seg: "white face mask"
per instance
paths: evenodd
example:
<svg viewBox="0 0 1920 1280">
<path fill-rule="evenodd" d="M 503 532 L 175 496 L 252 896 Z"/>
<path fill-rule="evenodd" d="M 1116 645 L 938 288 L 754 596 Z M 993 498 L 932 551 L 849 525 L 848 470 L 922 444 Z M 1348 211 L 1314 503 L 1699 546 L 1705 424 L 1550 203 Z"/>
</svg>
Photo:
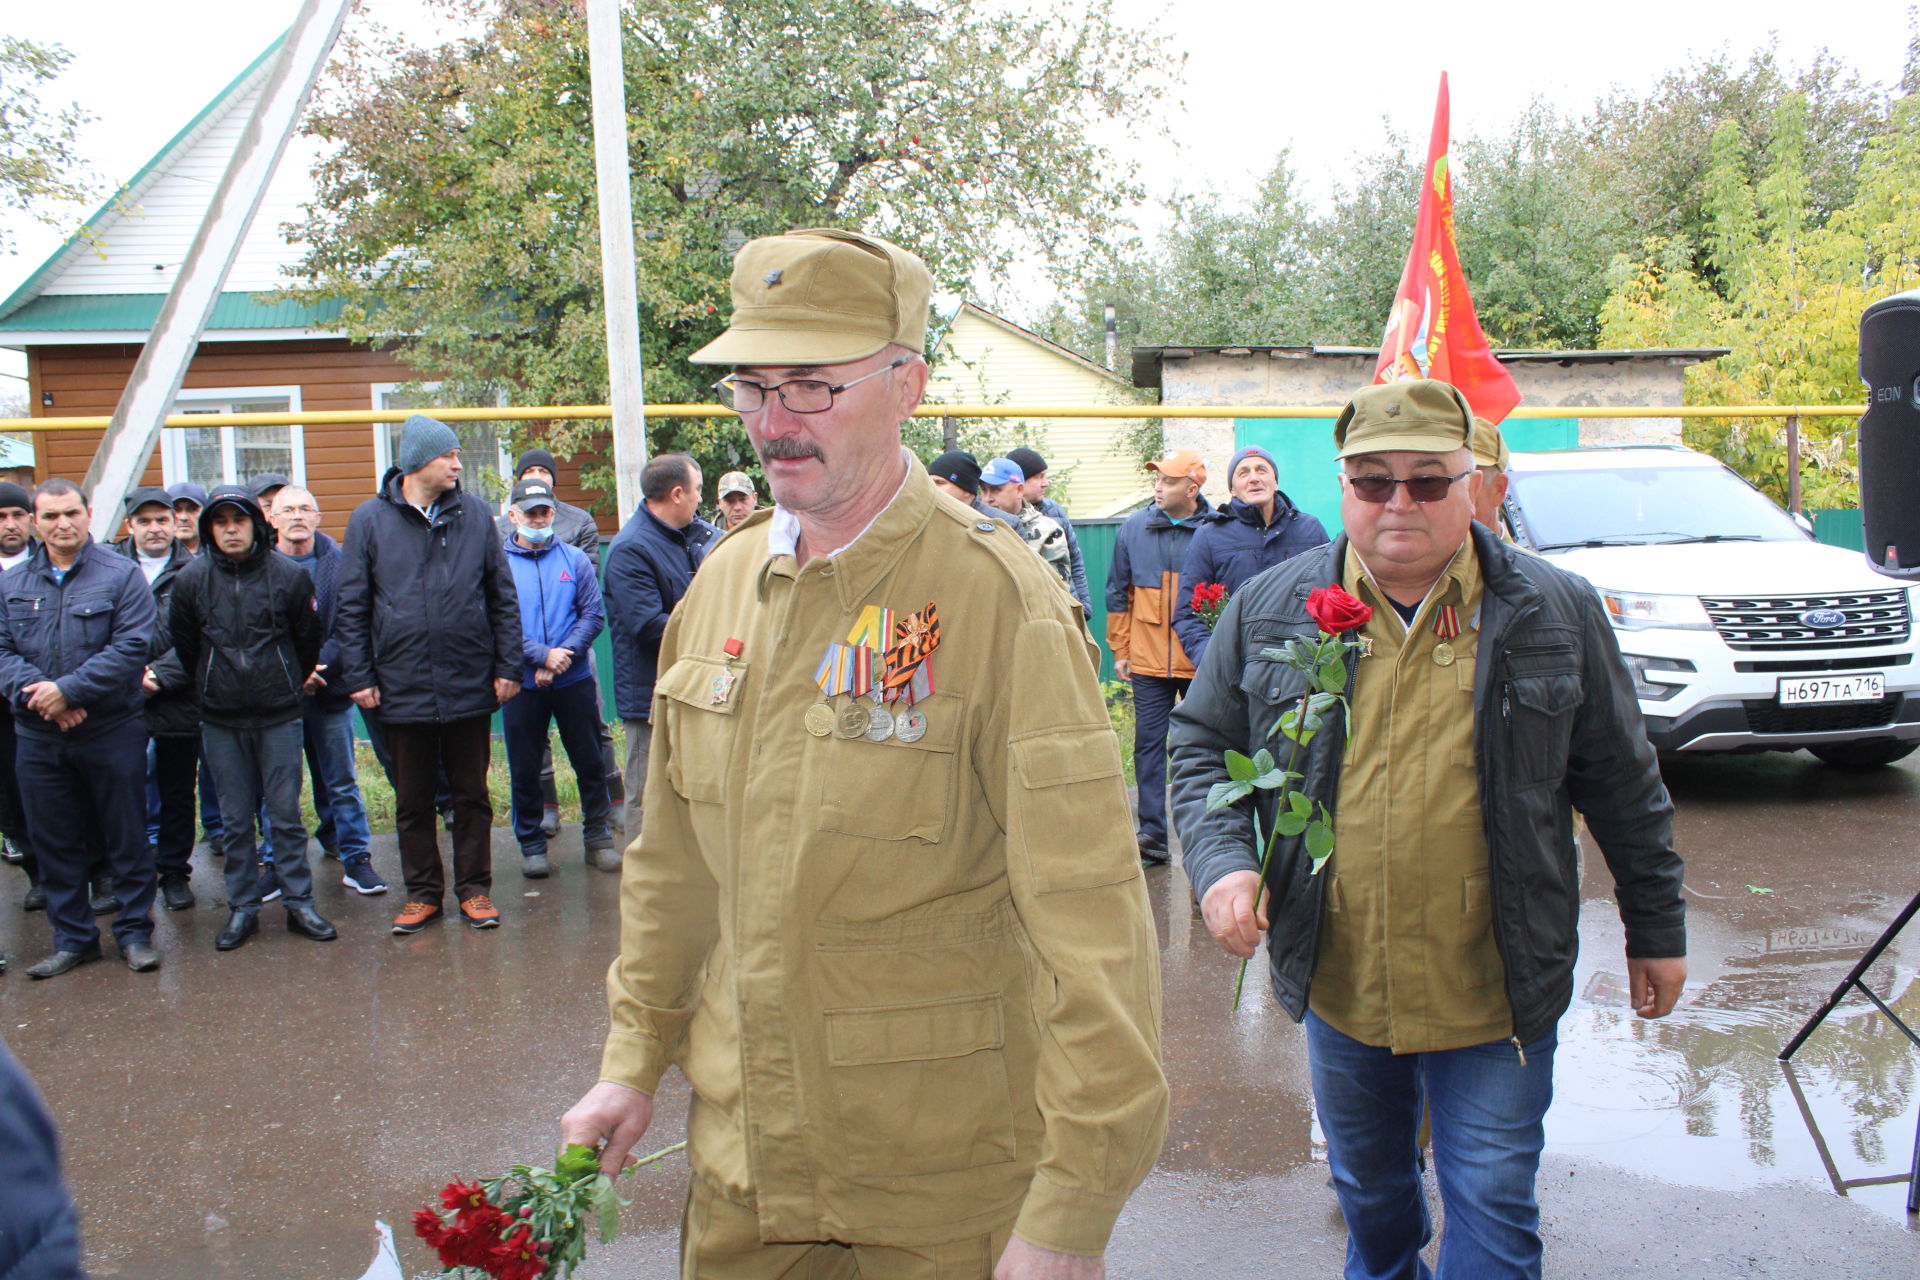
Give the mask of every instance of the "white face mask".
<svg viewBox="0 0 1920 1280">
<path fill-rule="evenodd" d="M 549 525 L 545 527 L 536 528 L 528 525 L 521 525 L 518 530 L 522 538 L 530 544 L 539 545 L 548 542 L 553 536 L 553 527 Z"/>
</svg>

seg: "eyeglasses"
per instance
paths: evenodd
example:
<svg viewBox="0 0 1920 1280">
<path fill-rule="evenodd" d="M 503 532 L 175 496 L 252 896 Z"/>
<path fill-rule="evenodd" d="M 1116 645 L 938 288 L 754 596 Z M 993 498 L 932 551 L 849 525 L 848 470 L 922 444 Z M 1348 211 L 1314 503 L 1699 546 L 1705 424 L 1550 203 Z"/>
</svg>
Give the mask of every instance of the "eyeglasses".
<svg viewBox="0 0 1920 1280">
<path fill-rule="evenodd" d="M 905 356 L 865 375 L 838 385 L 815 379 L 794 379 L 770 386 L 729 375 L 712 384 L 726 408 L 742 414 L 756 412 L 764 407 L 769 392 L 777 394 L 783 406 L 790 412 L 804 414 L 825 412 L 832 407 L 836 395 L 862 382 L 910 363 L 914 356 Z"/>
<path fill-rule="evenodd" d="M 297 506 L 283 506 L 278 509 L 278 514 L 300 516 L 316 516 L 320 514 L 319 509 L 312 505 L 299 505 Z"/>
<path fill-rule="evenodd" d="M 1422 475 L 1400 479 L 1374 474 L 1358 476 L 1347 475 L 1343 477 L 1357 498 L 1368 503 L 1383 504 L 1390 501 L 1396 486 L 1405 485 L 1410 498 L 1416 503 L 1427 504 L 1442 501 L 1447 495 L 1452 485 L 1473 473 L 1469 470 L 1455 475 Z"/>
</svg>

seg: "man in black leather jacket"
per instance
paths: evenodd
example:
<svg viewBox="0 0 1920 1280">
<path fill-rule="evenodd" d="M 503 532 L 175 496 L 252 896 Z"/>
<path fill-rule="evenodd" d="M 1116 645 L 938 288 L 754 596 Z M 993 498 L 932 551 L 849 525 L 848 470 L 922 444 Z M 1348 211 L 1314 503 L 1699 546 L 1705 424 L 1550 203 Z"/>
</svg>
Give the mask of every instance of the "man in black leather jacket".
<svg viewBox="0 0 1920 1280">
<path fill-rule="evenodd" d="M 1423 1101 L 1431 1107 L 1436 1170 L 1447 1209 L 1440 1273 L 1538 1276 L 1541 1257 L 1533 1189 L 1551 1085 L 1556 1022 L 1570 1004 L 1581 897 L 1570 810 L 1582 812 L 1614 878 L 1637 1014 L 1663 1017 L 1685 983 L 1684 907 L 1667 794 L 1601 601 L 1585 581 L 1505 545 L 1472 520 L 1480 477 L 1470 452 L 1471 410 L 1455 388 L 1424 379 L 1363 389 L 1336 426 L 1344 470 L 1341 538 L 1252 578 L 1232 597 L 1172 725 L 1173 794 L 1187 871 L 1210 931 L 1232 955 L 1251 956 L 1264 928 L 1275 996 L 1306 1029 L 1316 1100 L 1350 1240 L 1347 1276 L 1411 1275 L 1431 1229 L 1413 1155 Z M 1335 843 L 1327 868 L 1314 875 L 1302 834 L 1279 838 L 1264 880 L 1272 898 L 1257 904 L 1261 861 L 1250 804 L 1259 803 L 1261 830 L 1276 830 L 1278 788 L 1211 811 L 1208 790 L 1229 777 L 1221 753 L 1272 750 L 1283 767 L 1293 751 L 1275 723 L 1309 688 L 1281 653 L 1291 638 L 1316 641 L 1322 629 L 1307 601 L 1317 588 L 1345 588 L 1372 610 L 1345 656 L 1348 704 L 1333 706 L 1294 764 L 1302 793 L 1332 814 Z"/>
<path fill-rule="evenodd" d="M 198 522 L 204 553 L 194 558 L 175 581 L 168 616 L 178 662 L 193 676 L 201 707 L 203 745 L 227 814 L 252 815 L 266 801 L 271 852 L 290 931 L 323 942 L 335 938 L 335 928 L 315 911 L 299 802 L 305 690 L 312 681 L 324 637 L 315 608 L 312 580 L 298 564 L 274 550 L 275 537 L 255 497 L 237 485 L 213 489 Z M 223 849 L 230 915 L 215 944 L 222 952 L 239 948 L 256 932 L 261 901 L 253 822 L 229 822 L 223 828 Z"/>
</svg>

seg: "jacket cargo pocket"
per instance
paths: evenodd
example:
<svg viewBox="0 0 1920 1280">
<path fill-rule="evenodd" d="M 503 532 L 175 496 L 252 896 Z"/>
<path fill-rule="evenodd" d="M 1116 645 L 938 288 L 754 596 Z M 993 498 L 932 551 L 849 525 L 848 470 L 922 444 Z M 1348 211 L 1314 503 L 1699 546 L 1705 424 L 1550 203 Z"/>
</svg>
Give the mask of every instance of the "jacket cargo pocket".
<svg viewBox="0 0 1920 1280">
<path fill-rule="evenodd" d="M 115 600 L 102 596 L 94 596 L 70 601 L 66 607 L 71 629 L 70 636 L 88 649 L 95 649 L 105 644 L 110 637 Z"/>
<path fill-rule="evenodd" d="M 918 840 L 935 845 L 944 839 L 949 822 L 956 779 L 956 753 L 965 714 L 965 701 L 959 694 L 937 693 L 915 705 L 925 714 L 926 731 L 919 740 L 909 743 L 895 734 L 876 744 L 863 738 L 844 740 L 834 737 L 817 744 L 822 757 L 817 823 L 822 831 L 884 841 Z"/>
<path fill-rule="evenodd" d="M 1574 715 L 1583 700 L 1583 682 L 1575 671 L 1513 676 L 1509 682 L 1513 723 L 1511 755 L 1523 785 L 1556 784 L 1563 779 L 1567 767 Z"/>
<path fill-rule="evenodd" d="M 1504 976 L 1504 968 L 1494 939 L 1490 872 L 1479 872 L 1463 877 L 1461 902 L 1463 949 L 1454 977 L 1457 988 L 1471 990 L 1501 982 Z"/>
<path fill-rule="evenodd" d="M 866 1009 L 830 1010 L 825 1015 L 830 1071 L 849 1174 L 864 1177 L 928 1175 L 1003 1163 L 1016 1157 L 1015 1127 L 1004 1053 L 1002 998 L 991 995 Z"/>
<path fill-rule="evenodd" d="M 1020 793 L 1013 799 L 1019 810 L 1009 823 L 1009 840 L 1027 862 L 1036 890 L 1043 893 L 1096 887 L 1126 881 L 1139 875 L 1138 850 L 1130 836 L 1117 737 L 1109 725 L 1083 725 L 1043 731 L 1012 742 L 1011 750 Z"/>
<path fill-rule="evenodd" d="M 738 722 L 735 712 L 740 703 L 749 665 L 738 660 L 731 665 L 705 658 L 681 658 L 656 680 L 654 709 L 668 736 L 667 778 L 675 793 L 694 803 L 724 804 Z"/>
</svg>

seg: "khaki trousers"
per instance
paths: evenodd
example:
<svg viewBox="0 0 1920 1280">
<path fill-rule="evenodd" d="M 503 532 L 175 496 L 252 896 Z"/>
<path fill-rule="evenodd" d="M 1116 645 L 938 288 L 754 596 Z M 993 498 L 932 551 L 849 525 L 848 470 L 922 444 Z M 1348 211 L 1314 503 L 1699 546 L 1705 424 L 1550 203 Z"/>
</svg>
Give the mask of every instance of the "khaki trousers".
<svg viewBox="0 0 1920 1280">
<path fill-rule="evenodd" d="M 760 1240 L 757 1213 L 722 1197 L 704 1177 L 692 1176 L 682 1223 L 681 1280 L 988 1280 L 1011 1233 L 1012 1222 L 991 1234 L 938 1245 L 914 1246 L 849 1245 L 833 1242 L 765 1244 Z"/>
</svg>

